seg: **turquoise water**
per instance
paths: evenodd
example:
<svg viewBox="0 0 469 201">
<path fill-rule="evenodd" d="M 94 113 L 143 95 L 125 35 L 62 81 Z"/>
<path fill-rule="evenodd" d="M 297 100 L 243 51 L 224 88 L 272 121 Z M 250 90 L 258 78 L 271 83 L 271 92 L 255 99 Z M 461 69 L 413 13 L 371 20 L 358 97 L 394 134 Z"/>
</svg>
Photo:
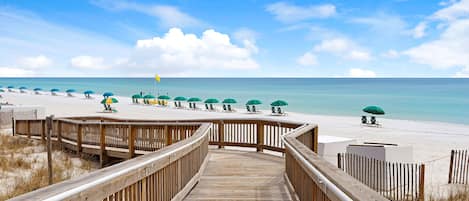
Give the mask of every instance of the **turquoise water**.
<svg viewBox="0 0 469 201">
<path fill-rule="evenodd" d="M 243 103 L 252 98 L 259 99 L 264 102 L 263 109 L 269 109 L 269 103 L 279 98 L 285 100 L 289 103 L 287 110 L 297 112 L 326 115 L 337 115 L 358 116 L 362 114 L 361 109 L 368 105 L 379 105 L 387 112 L 386 117 L 396 119 L 427 120 L 469 124 L 469 79 L 445 79 L 441 78 L 427 79 L 402 78 L 396 79 L 348 79 L 342 78 L 338 79 L 332 78 L 164 78 L 155 86 L 154 78 L 0 78 L 0 86 L 6 87 L 13 84 L 16 88 L 25 86 L 31 89 L 38 87 L 48 90 L 52 88 L 58 88 L 64 91 L 71 88 L 81 91 L 90 89 L 100 93 L 107 91 L 111 91 L 120 96 L 130 96 L 141 91 L 157 94 L 167 94 L 171 96 L 180 96 L 223 99 L 228 97 L 237 99 L 239 103 L 238 107 L 243 107 Z"/>
</svg>

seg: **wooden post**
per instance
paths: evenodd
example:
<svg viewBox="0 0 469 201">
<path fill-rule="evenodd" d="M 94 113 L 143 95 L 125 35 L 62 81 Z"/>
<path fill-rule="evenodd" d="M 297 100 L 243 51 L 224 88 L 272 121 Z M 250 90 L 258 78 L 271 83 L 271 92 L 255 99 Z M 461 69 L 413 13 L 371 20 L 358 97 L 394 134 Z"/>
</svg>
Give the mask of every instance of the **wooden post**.
<svg viewBox="0 0 469 201">
<path fill-rule="evenodd" d="M 57 136 L 57 140 L 61 150 L 62 150 L 62 139 L 61 135 L 62 125 L 60 120 L 56 120 L 57 122 L 57 133 L 56 131 Z"/>
<path fill-rule="evenodd" d="M 46 122 L 45 120 L 41 120 L 41 140 L 43 141 L 47 140 L 45 139 L 46 137 Z"/>
<path fill-rule="evenodd" d="M 79 155 L 82 151 L 82 125 L 80 124 L 78 124 L 77 133 L 77 154 Z"/>
<path fill-rule="evenodd" d="M 220 121 L 218 124 L 218 134 L 219 144 L 218 148 L 224 148 L 224 125 L 223 121 Z"/>
<path fill-rule="evenodd" d="M 420 165 L 419 183 L 419 201 L 424 201 L 425 199 L 425 194 L 424 190 L 425 182 L 424 176 L 425 178 L 425 165 L 423 164 Z"/>
<path fill-rule="evenodd" d="M 166 146 L 168 146 L 172 144 L 172 134 L 173 133 L 169 132 L 169 128 L 166 124 L 164 127 L 164 134 L 166 137 Z"/>
<path fill-rule="evenodd" d="M 100 127 L 100 166 L 103 167 L 104 167 L 105 164 L 107 159 L 106 153 L 105 136 L 105 127 L 101 122 Z"/>
<path fill-rule="evenodd" d="M 341 164 L 342 164 L 341 157 L 341 153 L 337 153 L 337 167 L 340 169 L 342 169 Z"/>
<path fill-rule="evenodd" d="M 30 121 L 28 120 L 26 120 L 27 124 L 27 137 L 30 138 L 31 138 L 30 123 Z"/>
<path fill-rule="evenodd" d="M 15 131 L 16 127 L 16 121 L 13 115 L 12 117 L 12 131 L 13 137 L 16 133 L 16 129 Z"/>
<path fill-rule="evenodd" d="M 449 171 L 448 183 L 449 185 L 452 181 L 453 167 L 454 169 L 453 164 L 454 160 L 455 150 L 451 150 L 450 166 Z"/>
<path fill-rule="evenodd" d="M 312 147 L 312 151 L 316 153 L 318 153 L 318 126 L 317 126 L 313 129 L 313 133 L 312 140 L 313 138 Z"/>
<path fill-rule="evenodd" d="M 52 147 L 51 138 L 51 134 L 53 127 L 53 120 L 54 116 L 52 115 L 46 118 L 47 126 L 47 147 L 46 145 L 47 151 L 48 169 L 49 185 L 51 185 L 53 184 L 53 180 L 52 161 L 52 153 L 51 155 Z"/>
<path fill-rule="evenodd" d="M 262 122 L 258 122 L 257 125 L 257 133 L 256 138 L 257 142 L 256 149 L 257 152 L 261 152 L 263 151 L 264 141 L 264 123 Z"/>
<path fill-rule="evenodd" d="M 129 131 L 130 131 L 129 135 L 130 135 L 128 139 L 129 154 L 129 158 L 133 158 L 135 155 L 135 142 L 136 130 L 135 126 L 133 126 L 129 125 Z"/>
</svg>

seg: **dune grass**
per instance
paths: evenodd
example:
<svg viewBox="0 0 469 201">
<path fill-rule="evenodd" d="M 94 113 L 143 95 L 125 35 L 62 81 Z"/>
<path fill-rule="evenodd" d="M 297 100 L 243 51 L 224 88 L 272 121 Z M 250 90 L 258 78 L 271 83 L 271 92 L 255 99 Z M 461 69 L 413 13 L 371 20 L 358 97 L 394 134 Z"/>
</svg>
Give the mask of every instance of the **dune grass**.
<svg viewBox="0 0 469 201">
<path fill-rule="evenodd" d="M 47 186 L 48 182 L 47 155 L 45 145 L 41 141 L 14 136 L 4 135 L 0 135 L 0 184 L 0 200 L 4 200 Z M 84 160 L 58 150 L 54 150 L 52 155 L 53 157 L 53 182 L 56 183 L 91 171 L 99 166 L 94 162 Z"/>
</svg>

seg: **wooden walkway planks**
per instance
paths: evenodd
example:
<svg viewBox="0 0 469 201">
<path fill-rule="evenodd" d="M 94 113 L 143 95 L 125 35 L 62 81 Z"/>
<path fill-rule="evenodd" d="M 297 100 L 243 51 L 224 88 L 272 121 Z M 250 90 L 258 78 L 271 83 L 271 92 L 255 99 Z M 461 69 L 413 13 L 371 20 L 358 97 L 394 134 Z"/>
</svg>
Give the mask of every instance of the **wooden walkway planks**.
<svg viewBox="0 0 469 201">
<path fill-rule="evenodd" d="M 199 182 L 184 200 L 291 200 L 290 195 L 285 185 L 283 176 L 284 174 L 284 158 L 274 156 L 261 153 L 226 150 L 210 150 L 208 165 L 201 177 Z"/>
</svg>

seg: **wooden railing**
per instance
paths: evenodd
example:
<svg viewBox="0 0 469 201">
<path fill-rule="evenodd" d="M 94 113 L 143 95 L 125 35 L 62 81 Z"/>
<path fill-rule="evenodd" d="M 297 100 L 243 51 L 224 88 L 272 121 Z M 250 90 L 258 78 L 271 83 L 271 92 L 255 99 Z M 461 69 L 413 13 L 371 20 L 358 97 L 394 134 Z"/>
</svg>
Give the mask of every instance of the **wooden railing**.
<svg viewBox="0 0 469 201">
<path fill-rule="evenodd" d="M 389 162 L 349 153 L 338 153 L 338 167 L 351 176 L 355 178 L 381 194 L 391 200 L 403 200 L 407 201 L 422 200 L 424 199 L 425 168 L 425 164 L 407 163 L 401 163 Z"/>
<path fill-rule="evenodd" d="M 127 148 L 131 149 L 130 141 L 135 141 L 134 146 L 135 151 L 159 151 L 139 157 L 124 162 L 125 166 L 139 166 L 130 170 L 123 174 L 113 174 L 109 172 L 118 172 L 123 165 L 119 164 L 99 171 L 106 174 L 91 173 L 93 176 L 76 179 L 56 186 L 59 190 L 67 192 L 72 190 L 75 201 L 89 197 L 82 197 L 81 191 L 87 191 L 84 195 L 91 196 L 89 200 L 100 200 L 102 197 L 92 197 L 88 191 L 99 192 L 103 191 L 104 198 L 111 200 L 125 196 L 135 196 L 144 200 L 152 200 L 154 195 L 159 196 L 157 200 L 168 200 L 178 192 L 182 192 L 181 188 L 164 183 L 178 177 L 170 175 L 179 174 L 175 167 L 186 167 L 185 163 L 193 159 L 182 162 L 187 155 L 181 155 L 176 147 L 190 144 L 195 152 L 205 157 L 208 144 L 215 145 L 221 148 L 227 146 L 253 147 L 260 152 L 267 150 L 285 153 L 286 180 L 290 187 L 292 194 L 300 200 L 387 200 L 381 195 L 316 155 L 318 142 L 318 129 L 316 125 L 304 123 L 281 121 L 273 119 L 208 119 L 186 120 L 174 122 L 164 121 L 130 120 L 96 117 L 76 117 L 54 122 L 54 135 L 58 141 L 80 141 L 83 151 L 98 143 L 108 153 L 112 150 L 125 148 L 128 142 Z M 15 125 L 16 133 L 25 136 L 44 138 L 42 131 L 33 128 L 42 128 L 43 121 L 17 120 Z M 192 122 L 206 122 L 206 141 L 197 145 L 192 143 L 199 135 L 187 136 L 176 130 L 191 130 L 187 126 L 201 124 Z M 127 174 L 140 174 L 146 168 L 152 170 L 143 177 L 139 177 L 127 182 Z M 195 166 L 190 166 L 187 178 L 196 178 L 192 172 L 200 171 L 199 161 Z M 45 198 L 54 195 L 45 190 L 39 190 L 43 193 L 32 192 Z M 167 160 L 181 160 L 180 164 L 171 166 Z M 180 156 L 180 158 L 163 158 L 164 154 Z M 95 183 L 92 178 L 96 180 L 106 178 L 105 182 Z M 85 188 L 79 186 L 86 183 L 93 183 Z M 148 162 L 150 156 L 157 158 Z M 136 200 L 126 197 L 122 200 Z M 93 135 L 99 129 L 99 139 L 97 134 Z M 113 186 L 113 181 L 120 185 Z M 133 135 L 135 140 L 129 140 Z M 177 141 L 182 142 L 169 145 Z M 200 133 L 201 127 L 196 132 Z M 59 193 L 53 189 L 52 192 Z"/>
<path fill-rule="evenodd" d="M 287 134 L 284 139 L 286 151 L 285 154 L 286 174 L 285 178 L 293 194 L 296 195 L 298 200 L 310 200 L 333 201 L 354 200 L 381 201 L 388 200 L 365 185 L 340 170 L 317 155 L 317 138 L 318 126 L 307 124 Z"/>
<path fill-rule="evenodd" d="M 468 150 L 453 150 L 452 149 L 451 154 L 448 183 L 451 184 L 451 183 L 456 184 L 469 184 L 469 157 Z"/>
<path fill-rule="evenodd" d="M 204 165 L 207 161 L 208 145 L 208 135 L 211 129 L 210 123 L 197 124 L 193 123 L 177 123 L 161 125 L 157 123 L 150 124 L 146 123 L 125 123 L 131 125 L 127 133 L 134 128 L 138 128 L 134 133 L 142 133 L 136 138 L 141 137 L 143 142 L 148 142 L 147 132 L 140 130 L 158 127 L 163 126 L 165 130 L 172 130 L 166 127 L 175 127 L 170 133 L 177 136 L 178 142 L 156 151 L 106 168 L 101 169 L 86 175 L 34 191 L 12 199 L 13 201 L 26 200 L 124 200 L 130 201 L 137 200 L 181 200 L 197 182 Z M 84 125 L 95 125 L 95 123 L 87 122 L 80 124 L 76 122 L 63 120 L 59 122 L 60 131 L 58 136 L 63 136 L 62 140 L 74 140 L 78 139 L 76 134 L 86 129 Z M 104 123 L 106 129 L 119 131 L 122 124 Z M 116 138 L 116 134 L 105 133 L 105 140 Z M 21 123 L 17 120 L 17 132 L 23 130 Z M 106 141 L 105 145 L 121 146 Z M 180 136 L 193 132 L 186 138 Z M 194 130 L 193 125 L 199 129 Z M 95 139 L 90 142 L 96 143 Z M 149 146 L 154 150 L 154 146 Z"/>
</svg>

